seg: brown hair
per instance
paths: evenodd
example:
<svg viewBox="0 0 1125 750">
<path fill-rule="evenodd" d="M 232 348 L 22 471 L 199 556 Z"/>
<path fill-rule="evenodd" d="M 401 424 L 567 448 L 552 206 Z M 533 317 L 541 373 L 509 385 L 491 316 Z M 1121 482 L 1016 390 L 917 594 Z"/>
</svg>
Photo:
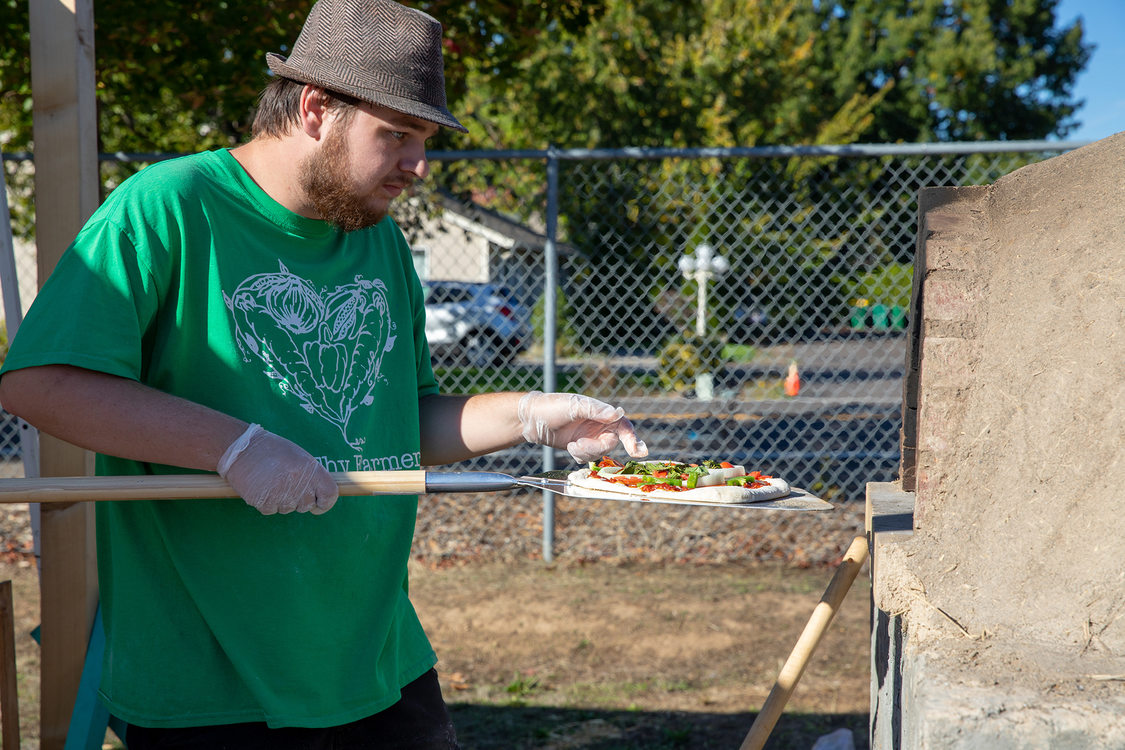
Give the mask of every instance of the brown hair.
<svg viewBox="0 0 1125 750">
<path fill-rule="evenodd" d="M 306 84 L 286 77 L 273 76 L 258 98 L 258 107 L 252 127 L 252 137 L 270 137 L 279 138 L 287 134 L 291 128 L 299 123 L 300 111 L 300 96 Z M 360 102 L 358 98 L 321 88 L 327 100 L 326 108 L 339 110 L 342 123 L 346 125 Z"/>
</svg>

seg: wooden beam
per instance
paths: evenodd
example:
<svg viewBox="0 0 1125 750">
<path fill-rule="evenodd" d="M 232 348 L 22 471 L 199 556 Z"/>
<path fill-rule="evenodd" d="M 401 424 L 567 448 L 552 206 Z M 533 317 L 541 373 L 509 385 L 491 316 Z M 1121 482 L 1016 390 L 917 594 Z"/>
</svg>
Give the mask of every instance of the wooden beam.
<svg viewBox="0 0 1125 750">
<path fill-rule="evenodd" d="M 0 581 L 0 745 L 4 748 L 20 748 L 17 667 L 14 630 L 14 607 L 11 580 Z"/>
<path fill-rule="evenodd" d="M 39 284 L 40 288 L 70 242 L 99 203 L 98 148 L 95 96 L 93 0 L 29 0 L 35 167 L 36 228 Z M 92 506 L 86 503 L 41 508 L 40 532 L 41 554 L 41 749 L 63 750 L 98 600 Z M 86 452 L 45 435 L 41 438 L 40 473 L 43 477 L 90 474 L 90 459 Z"/>
</svg>

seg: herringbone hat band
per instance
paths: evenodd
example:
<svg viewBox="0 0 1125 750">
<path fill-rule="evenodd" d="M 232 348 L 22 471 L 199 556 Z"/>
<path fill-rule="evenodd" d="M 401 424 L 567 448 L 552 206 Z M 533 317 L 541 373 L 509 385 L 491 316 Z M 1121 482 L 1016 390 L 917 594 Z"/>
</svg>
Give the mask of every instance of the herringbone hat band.
<svg viewBox="0 0 1125 750">
<path fill-rule="evenodd" d="M 304 83 L 314 84 L 463 132 L 468 130 L 447 110 L 443 68 L 441 24 L 429 15 L 388 0 L 318 0 L 312 8 L 288 58 L 271 52 L 266 55 L 269 68 L 277 74 Z"/>
</svg>

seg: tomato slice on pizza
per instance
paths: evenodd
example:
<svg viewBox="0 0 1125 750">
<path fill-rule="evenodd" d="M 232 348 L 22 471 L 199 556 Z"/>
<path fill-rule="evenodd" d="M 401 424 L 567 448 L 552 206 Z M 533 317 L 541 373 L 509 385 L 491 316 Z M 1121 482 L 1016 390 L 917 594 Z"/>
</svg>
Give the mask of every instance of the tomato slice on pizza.
<svg viewBox="0 0 1125 750">
<path fill-rule="evenodd" d="M 605 458 L 569 475 L 568 482 L 578 488 L 626 494 L 641 498 L 656 498 L 733 504 L 758 502 L 782 497 L 790 494 L 790 486 L 785 480 L 763 474 L 759 471 L 746 472 L 745 467 L 724 461 L 706 460 L 699 463 L 687 463 L 671 461 L 629 461 L 623 465 L 609 458 Z"/>
</svg>

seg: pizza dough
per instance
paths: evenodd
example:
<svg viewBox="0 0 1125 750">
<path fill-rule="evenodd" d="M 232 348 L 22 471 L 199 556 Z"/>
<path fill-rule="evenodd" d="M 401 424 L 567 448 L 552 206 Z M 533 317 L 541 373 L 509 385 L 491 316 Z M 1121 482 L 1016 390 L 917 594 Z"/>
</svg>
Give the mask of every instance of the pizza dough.
<svg viewBox="0 0 1125 750">
<path fill-rule="evenodd" d="M 694 489 L 672 490 L 657 488 L 646 490 L 593 476 L 590 468 L 578 470 L 568 475 L 568 483 L 582 489 L 625 494 L 642 499 L 663 499 L 726 504 L 739 504 L 759 502 L 784 497 L 790 493 L 790 486 L 785 480 L 772 477 L 763 477 L 758 481 L 765 482 L 765 486 L 749 488 L 724 484 L 727 478 L 746 475 L 740 467 L 733 467 L 737 474 L 729 470 L 715 469 L 706 477 L 702 477 Z M 626 476 L 617 474 L 621 467 L 605 467 L 598 469 L 600 474 Z"/>
</svg>

